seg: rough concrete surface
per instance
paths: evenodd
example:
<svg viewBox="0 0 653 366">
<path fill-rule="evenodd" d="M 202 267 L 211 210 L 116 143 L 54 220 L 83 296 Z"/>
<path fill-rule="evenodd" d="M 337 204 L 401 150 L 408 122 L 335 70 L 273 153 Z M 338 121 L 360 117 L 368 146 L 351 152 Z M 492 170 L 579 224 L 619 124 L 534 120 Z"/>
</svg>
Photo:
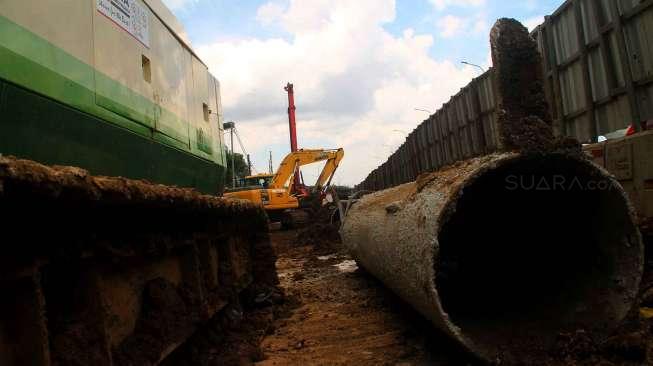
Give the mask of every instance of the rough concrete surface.
<svg viewBox="0 0 653 366">
<path fill-rule="evenodd" d="M 517 150 L 540 151 L 550 150 L 554 142 L 551 119 L 546 101 L 542 75 L 541 58 L 535 43 L 524 26 L 514 19 L 498 19 L 491 31 L 490 40 L 497 100 L 499 115 L 497 125 L 499 132 L 500 145 L 504 151 Z"/>
<path fill-rule="evenodd" d="M 459 162 L 433 173 L 422 174 L 416 181 L 367 195 L 354 205 L 345 219 L 342 235 L 346 246 L 360 264 L 447 334 L 481 359 L 493 362 L 529 362 L 540 357 L 553 347 L 557 334 L 583 329 L 590 338 L 602 339 L 618 326 L 635 302 L 643 268 L 643 247 L 633 208 L 621 186 L 606 171 L 590 162 L 580 152 L 578 142 L 554 139 L 543 87 L 540 55 L 526 28 L 514 19 L 499 19 L 490 33 L 495 94 L 498 112 L 499 153 Z"/>
<path fill-rule="evenodd" d="M 423 175 L 415 182 L 367 195 L 352 207 L 342 230 L 344 243 L 354 258 L 365 268 L 447 334 L 480 358 L 490 361 L 514 362 L 540 356 L 552 347 L 558 332 L 585 328 L 593 337 L 605 336 L 619 324 L 634 304 L 642 272 L 643 250 L 640 236 L 634 224 L 634 214 L 623 190 L 604 170 L 577 156 L 568 154 L 524 155 L 504 153 L 469 160 L 432 174 Z M 531 189 L 510 190 L 507 185 L 513 176 L 519 179 L 535 175 L 540 179 L 562 176 L 569 183 L 578 178 L 582 185 L 601 180 L 610 190 L 580 191 L 572 187 L 560 187 L 547 190 Z M 560 281 L 568 281 L 568 286 L 558 286 Z"/>
</svg>

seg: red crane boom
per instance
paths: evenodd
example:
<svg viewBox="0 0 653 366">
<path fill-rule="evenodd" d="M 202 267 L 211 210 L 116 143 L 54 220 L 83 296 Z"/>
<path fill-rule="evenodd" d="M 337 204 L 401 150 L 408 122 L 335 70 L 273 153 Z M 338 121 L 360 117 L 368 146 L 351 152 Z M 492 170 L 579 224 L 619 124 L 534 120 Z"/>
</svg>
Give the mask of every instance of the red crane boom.
<svg viewBox="0 0 653 366">
<path fill-rule="evenodd" d="M 294 91 L 293 84 L 288 83 L 284 89 L 288 95 L 288 108 L 289 128 L 290 138 L 291 152 L 295 152 L 298 150 L 295 111 L 296 109 L 294 99 Z M 293 182 L 293 186 L 291 192 L 295 193 L 303 191 L 302 188 L 303 186 L 300 181 L 300 172 L 298 167 L 294 175 Z"/>
</svg>

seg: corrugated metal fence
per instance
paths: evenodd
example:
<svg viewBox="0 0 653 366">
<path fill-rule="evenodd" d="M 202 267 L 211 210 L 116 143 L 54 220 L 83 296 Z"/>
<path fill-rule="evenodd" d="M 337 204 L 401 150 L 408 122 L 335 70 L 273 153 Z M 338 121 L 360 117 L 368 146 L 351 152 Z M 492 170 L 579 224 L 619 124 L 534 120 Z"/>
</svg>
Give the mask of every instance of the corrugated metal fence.
<svg viewBox="0 0 653 366">
<path fill-rule="evenodd" d="M 532 34 L 543 57 L 545 87 L 556 134 L 576 137 L 582 142 L 595 142 L 598 136 L 624 128 L 636 121 L 635 126 L 641 127 L 640 123 L 653 118 L 653 0 L 568 0 L 538 28 Z M 387 161 L 372 172 L 357 188 L 361 190 L 379 190 L 415 180 L 420 173 L 436 170 L 457 161 L 496 151 L 498 147 L 496 98 L 493 73 L 491 69 L 465 87 L 438 111 L 409 134 L 405 142 Z"/>
<path fill-rule="evenodd" d="M 597 136 L 623 129 L 634 123 L 638 127 L 641 122 L 653 119 L 653 9 L 651 0 L 568 0 L 555 13 L 545 19 L 545 23 L 533 32 L 543 59 L 545 86 L 557 134 L 576 137 L 582 142 L 596 142 Z"/>
</svg>

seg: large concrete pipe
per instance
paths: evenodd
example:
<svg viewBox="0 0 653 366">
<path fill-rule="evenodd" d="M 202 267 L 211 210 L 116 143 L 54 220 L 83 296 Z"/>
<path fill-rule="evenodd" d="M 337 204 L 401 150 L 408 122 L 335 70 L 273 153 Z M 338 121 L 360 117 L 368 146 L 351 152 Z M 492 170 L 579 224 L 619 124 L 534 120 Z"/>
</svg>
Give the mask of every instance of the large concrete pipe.
<svg viewBox="0 0 653 366">
<path fill-rule="evenodd" d="M 438 172 L 420 175 L 416 181 L 367 195 L 351 207 L 345 218 L 341 233 L 344 242 L 358 263 L 418 310 L 437 327 L 483 360 L 507 363 L 531 364 L 552 346 L 560 333 L 581 330 L 598 339 L 607 336 L 624 318 L 634 303 L 643 271 L 643 246 L 630 203 L 621 186 L 608 173 L 585 158 L 576 141 L 556 141 L 544 97 L 539 54 L 525 27 L 514 20 L 501 19 L 494 26 L 490 36 L 493 64 L 493 87 L 497 116 L 490 129 L 500 152 L 459 162 Z M 434 146 L 446 152 L 447 146 Z"/>
<path fill-rule="evenodd" d="M 631 308 L 636 296 L 643 269 L 643 247 L 626 194 L 617 182 L 605 171 L 577 154 L 551 152 L 544 154 L 499 153 L 466 161 L 444 170 L 421 176 L 417 181 L 367 195 L 351 207 L 341 231 L 344 242 L 358 263 L 415 308 L 441 330 L 483 360 L 528 363 L 551 347 L 560 333 L 582 329 L 595 338 L 604 337 L 617 326 Z"/>
</svg>

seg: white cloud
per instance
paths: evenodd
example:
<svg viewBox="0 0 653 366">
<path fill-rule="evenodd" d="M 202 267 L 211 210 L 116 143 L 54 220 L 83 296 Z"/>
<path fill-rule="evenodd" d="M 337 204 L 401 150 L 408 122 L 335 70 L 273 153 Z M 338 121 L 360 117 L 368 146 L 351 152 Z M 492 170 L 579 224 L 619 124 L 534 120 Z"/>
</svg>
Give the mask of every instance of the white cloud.
<svg viewBox="0 0 653 366">
<path fill-rule="evenodd" d="M 278 21 L 283 15 L 284 11 L 284 7 L 277 3 L 273 2 L 269 2 L 257 8 L 257 14 L 256 18 L 260 23 L 264 25 L 268 25 Z"/>
<path fill-rule="evenodd" d="M 438 26 L 440 36 L 444 38 L 451 38 L 458 35 L 462 31 L 464 26 L 466 22 L 463 18 L 452 15 L 448 15 L 439 19 L 437 23 L 437 28 Z"/>
<path fill-rule="evenodd" d="M 478 14 L 465 18 L 452 15 L 447 15 L 436 20 L 436 27 L 438 30 L 438 34 L 443 38 L 452 38 L 461 36 L 480 35 L 485 35 L 489 34 L 490 26 L 486 18 L 484 13 L 478 13 Z"/>
<path fill-rule="evenodd" d="M 174 11 L 176 10 L 180 10 L 193 3 L 197 2 L 197 0 L 163 0 L 163 1 L 168 8 Z"/>
<path fill-rule="evenodd" d="M 528 28 L 529 32 L 533 31 L 537 26 L 544 23 L 544 16 L 536 16 L 524 20 L 522 23 L 526 28 Z"/>
<path fill-rule="evenodd" d="M 400 36 L 391 35 L 381 26 L 395 18 L 395 4 L 393 0 L 314 0 L 290 0 L 289 6 L 282 9 L 269 3 L 258 10 L 257 18 L 262 23 L 279 25 L 289 33 L 289 38 L 225 40 L 197 47 L 198 52 L 221 82 L 222 98 L 226 118 L 235 120 L 259 171 L 266 170 L 268 149 L 275 150 L 275 165 L 288 145 L 287 104 L 286 95 L 282 88 L 287 81 L 295 83 L 299 141 L 300 147 L 344 147 L 345 157 L 334 181 L 344 184 L 356 184 L 381 163 L 403 142 L 406 137 L 395 129 L 409 132 L 429 115 L 413 109 L 417 107 L 435 110 L 479 72 L 447 60 L 437 60 L 430 57 L 429 50 L 434 41 L 431 35 L 417 34 L 409 28 Z"/>
<path fill-rule="evenodd" d="M 485 5 L 486 0 L 429 0 L 431 4 L 437 9 L 435 10 L 442 11 L 451 6 L 464 7 L 480 7 Z"/>
<path fill-rule="evenodd" d="M 474 33 L 487 35 L 490 31 L 491 26 L 487 20 L 484 16 L 482 16 L 473 21 L 473 24 L 472 29 Z"/>
</svg>

